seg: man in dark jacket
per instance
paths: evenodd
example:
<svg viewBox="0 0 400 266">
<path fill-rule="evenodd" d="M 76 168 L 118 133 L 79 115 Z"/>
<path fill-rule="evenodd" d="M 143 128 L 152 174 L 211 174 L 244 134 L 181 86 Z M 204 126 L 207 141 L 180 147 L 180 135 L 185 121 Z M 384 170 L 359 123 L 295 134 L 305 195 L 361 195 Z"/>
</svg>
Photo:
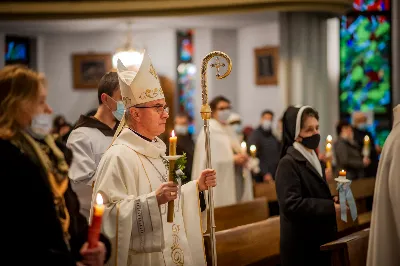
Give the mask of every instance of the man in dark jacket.
<svg viewBox="0 0 400 266">
<path fill-rule="evenodd" d="M 175 122 L 174 131 L 178 138 L 176 150 L 178 155 L 186 154 L 187 158 L 187 162 L 186 167 L 183 171 L 187 178 L 183 180 L 183 184 L 191 181 L 192 166 L 193 162 L 194 150 L 194 142 L 192 136 L 188 131 L 189 125 L 189 116 L 185 113 L 178 113 L 175 118 L 174 124 Z M 169 146 L 167 146 L 167 155 L 169 152 Z"/>
<path fill-rule="evenodd" d="M 281 147 L 280 143 L 274 135 L 272 131 L 272 124 L 274 116 L 273 112 L 269 110 L 265 110 L 261 115 L 260 126 L 256 129 L 253 132 L 249 137 L 248 146 L 252 145 L 256 145 L 257 151 L 257 156 L 260 161 L 260 168 L 261 172 L 260 175 L 254 177 L 257 182 L 270 181 L 274 179 L 276 170 L 279 162 L 280 151 Z"/>
<path fill-rule="evenodd" d="M 339 171 L 343 169 L 347 171 L 347 178 L 351 180 L 364 177 L 364 167 L 367 167 L 370 163 L 370 159 L 366 157 L 363 157 L 360 151 L 359 145 L 354 139 L 353 129 L 350 124 L 346 121 L 342 121 L 338 123 L 336 130 L 339 137 L 334 146 L 334 150 L 336 155 L 336 164 Z"/>
</svg>

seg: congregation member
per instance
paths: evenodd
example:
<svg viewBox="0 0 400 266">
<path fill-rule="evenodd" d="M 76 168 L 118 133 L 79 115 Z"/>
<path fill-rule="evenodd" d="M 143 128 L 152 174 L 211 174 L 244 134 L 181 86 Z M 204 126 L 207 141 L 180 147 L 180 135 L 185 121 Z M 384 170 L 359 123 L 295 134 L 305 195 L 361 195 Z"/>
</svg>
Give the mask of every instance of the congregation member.
<svg viewBox="0 0 400 266">
<path fill-rule="evenodd" d="M 79 202 L 75 194 L 69 185 L 68 170 L 68 162 L 63 153 L 69 153 L 64 145 L 58 146 L 50 133 L 52 127 L 50 114 L 52 110 L 46 101 L 47 91 L 43 78 L 33 71 L 21 66 L 7 66 L 0 71 L 0 148 L 2 152 L 0 156 L 0 168 L 5 177 L 2 184 L 7 188 L 3 194 L 3 198 L 12 199 L 12 204 L 3 204 L 3 210 L 11 218 L 2 220 L 6 230 L 2 237 L 6 247 L 3 251 L 6 257 L 12 258 L 11 265 L 23 265 L 98 266 L 102 266 L 111 252 L 109 242 L 106 238 L 101 237 L 97 247 L 89 249 L 86 241 L 88 234 L 88 224 L 86 220 L 79 212 Z M 14 187 L 20 196 L 15 198 Z"/>
<path fill-rule="evenodd" d="M 130 71 L 119 60 L 117 67 L 122 97 L 125 108 L 125 115 L 115 135 L 115 140 L 102 158 L 96 173 L 97 178 L 94 186 L 93 203 L 98 192 L 103 196 L 105 207 L 102 228 L 112 242 L 114 251 L 109 265 L 119 265 L 130 266 L 134 265 L 149 266 L 164 265 L 168 266 L 179 265 L 206 265 L 203 242 L 203 235 L 207 221 L 207 215 L 205 210 L 204 191 L 211 187 L 216 186 L 216 172 L 211 169 L 204 170 L 197 176 L 192 175 L 193 180 L 179 187 L 176 182 L 168 181 L 169 171 L 169 164 L 165 156 L 166 146 L 157 136 L 164 132 L 169 109 L 166 104 L 163 90 L 160 85 L 158 76 L 151 62 L 149 55 L 145 53 L 138 72 Z M 173 223 L 167 222 L 167 204 L 174 200 Z"/>
<path fill-rule="evenodd" d="M 210 106 L 212 113 L 209 121 L 210 139 L 210 146 L 212 153 L 211 160 L 211 164 L 218 174 L 218 185 L 214 191 L 214 201 L 215 207 L 230 205 L 234 204 L 238 202 L 238 198 L 236 182 L 235 167 L 237 166 L 241 167 L 245 166 L 248 160 L 248 156 L 240 152 L 235 153 L 232 147 L 231 139 L 231 134 L 234 134 L 228 123 L 228 119 L 231 114 L 231 105 L 229 100 L 222 96 L 218 96 L 210 102 Z M 206 163 L 205 138 L 204 130 L 201 130 L 196 143 L 192 176 L 199 176 L 203 168 L 204 170 Z"/>
<path fill-rule="evenodd" d="M 397 105 L 393 111 L 394 116 L 393 127 L 387 139 L 383 148 L 376 179 L 370 231 L 369 240 L 367 262 L 367 266 L 395 266 L 399 265 L 400 259 L 400 211 L 400 181 L 399 177 L 400 157 L 400 105 Z"/>
<path fill-rule="evenodd" d="M 255 171 L 259 174 L 259 161 L 249 157 L 247 162 L 244 166 L 235 165 L 235 176 L 236 194 L 236 198 L 238 202 L 250 201 L 254 199 L 253 190 L 252 172 Z M 228 119 L 228 125 L 227 132 L 229 136 L 231 144 L 232 149 L 234 154 L 247 153 L 248 147 L 240 147 L 243 141 L 242 126 L 242 120 L 239 114 L 235 113 L 231 113 Z"/>
<path fill-rule="evenodd" d="M 336 236 L 336 213 L 340 213 L 340 205 L 333 200 L 325 177 L 325 171 L 315 152 L 320 142 L 319 116 L 316 110 L 308 106 L 290 107 L 286 110 L 283 119 L 283 148 L 276 175 L 276 189 L 280 211 L 280 254 L 282 266 L 300 266 L 311 265 L 326 266 L 330 265 L 330 256 L 320 252 L 320 246 L 334 240 Z"/>
<path fill-rule="evenodd" d="M 334 150 L 336 155 L 336 165 L 338 172 L 342 169 L 346 169 L 348 179 L 353 180 L 364 177 L 364 168 L 370 164 L 370 159 L 367 157 L 363 157 L 360 151 L 359 145 L 354 139 L 354 133 L 351 124 L 346 121 L 340 121 L 337 125 L 336 130 L 338 137 L 337 141 L 334 144 Z"/>
<path fill-rule="evenodd" d="M 102 156 L 111 143 L 118 121 L 122 118 L 124 111 L 124 106 L 121 100 L 121 93 L 119 87 L 118 76 L 116 72 L 109 72 L 103 76 L 98 85 L 98 100 L 99 106 L 95 115 L 91 116 L 81 115 L 69 137 L 66 145 L 73 151 L 74 157 L 69 172 L 69 177 L 72 183 L 72 187 L 77 194 L 81 205 L 81 213 L 88 219 L 89 217 L 93 184 L 95 180 L 95 172 Z"/>
<path fill-rule="evenodd" d="M 260 175 L 254 175 L 256 182 L 270 181 L 274 180 L 276 171 L 280 157 L 280 152 L 281 146 L 278 140 L 273 133 L 273 125 L 274 113 L 270 110 L 266 110 L 261 113 L 260 123 L 259 127 L 255 129 L 249 138 L 249 145 L 255 145 L 257 148 L 257 156 L 260 161 Z"/>
<path fill-rule="evenodd" d="M 185 168 L 183 171 L 187 178 L 183 180 L 183 184 L 191 181 L 192 168 L 193 162 L 194 150 L 194 146 L 195 146 L 192 134 L 189 133 L 189 116 L 185 113 L 179 113 L 175 116 L 174 125 L 174 130 L 176 135 L 178 139 L 177 143 L 176 152 L 178 155 L 186 154 L 187 159 L 187 163 Z M 169 152 L 169 146 L 167 146 L 167 155 Z"/>
<path fill-rule="evenodd" d="M 364 169 L 364 173 L 365 177 L 375 177 L 377 172 L 378 164 L 379 161 L 378 156 L 378 150 L 380 150 L 379 146 L 375 145 L 375 139 L 371 133 L 368 129 L 368 123 L 367 125 L 368 118 L 366 114 L 362 112 L 355 112 L 353 116 L 353 123 L 354 139 L 358 145 L 360 154 L 362 154 L 363 144 L 364 146 L 364 140 L 365 136 L 368 136 L 370 141 L 370 151 L 369 158 L 370 162 L 366 168 Z"/>
</svg>

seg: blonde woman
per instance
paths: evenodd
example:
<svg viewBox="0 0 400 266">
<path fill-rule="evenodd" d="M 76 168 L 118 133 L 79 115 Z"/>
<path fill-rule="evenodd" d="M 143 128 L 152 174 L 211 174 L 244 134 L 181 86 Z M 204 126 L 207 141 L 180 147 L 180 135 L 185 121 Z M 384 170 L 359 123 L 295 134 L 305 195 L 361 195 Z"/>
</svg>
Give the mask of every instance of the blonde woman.
<svg viewBox="0 0 400 266">
<path fill-rule="evenodd" d="M 84 265 L 99 266 L 104 264 L 106 248 L 110 243 L 103 237 L 97 248 L 88 249 L 86 244 L 87 230 L 88 226 L 85 218 L 79 214 L 79 204 L 73 191 L 69 188 L 68 165 L 62 152 L 48 133 L 51 128 L 51 119 L 49 129 L 45 122 L 46 114 L 53 112 L 46 102 L 47 93 L 43 80 L 37 73 L 21 66 L 8 66 L 0 70 L 0 174 L 2 182 L 2 201 L 3 225 L 5 235 L 1 238 L 7 247 L 3 253 L 14 261 L 9 265 Z"/>
</svg>

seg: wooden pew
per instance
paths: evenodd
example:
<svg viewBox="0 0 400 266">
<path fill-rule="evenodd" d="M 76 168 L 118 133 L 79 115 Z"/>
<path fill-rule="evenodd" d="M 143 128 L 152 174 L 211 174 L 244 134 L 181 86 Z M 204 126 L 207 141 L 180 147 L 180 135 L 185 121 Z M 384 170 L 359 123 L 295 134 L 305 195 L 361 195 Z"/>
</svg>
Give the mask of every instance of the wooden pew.
<svg viewBox="0 0 400 266">
<path fill-rule="evenodd" d="M 249 224 L 226 230 L 216 232 L 216 239 L 217 259 L 218 265 L 274 265 L 279 264 L 280 242 L 280 217 L 273 217 L 260 222 Z M 211 251 L 209 233 L 204 236 L 208 265 L 211 265 Z"/>
<path fill-rule="evenodd" d="M 214 212 L 215 218 L 216 231 L 220 231 L 233 228 L 239 226 L 252 223 L 258 222 L 267 219 L 269 216 L 269 211 L 266 198 L 262 197 L 254 200 L 233 205 L 215 208 Z"/>
<path fill-rule="evenodd" d="M 332 257 L 331 260 L 331 266 L 365 266 L 367 257 L 368 248 L 369 232 L 369 228 L 357 232 L 334 241 L 321 246 L 321 251 L 330 252 Z"/>
<path fill-rule="evenodd" d="M 254 189 L 254 198 L 262 197 L 266 197 L 269 202 L 273 201 L 277 201 L 277 197 L 275 183 L 273 182 L 265 182 L 263 183 L 255 183 L 253 187 Z"/>
</svg>

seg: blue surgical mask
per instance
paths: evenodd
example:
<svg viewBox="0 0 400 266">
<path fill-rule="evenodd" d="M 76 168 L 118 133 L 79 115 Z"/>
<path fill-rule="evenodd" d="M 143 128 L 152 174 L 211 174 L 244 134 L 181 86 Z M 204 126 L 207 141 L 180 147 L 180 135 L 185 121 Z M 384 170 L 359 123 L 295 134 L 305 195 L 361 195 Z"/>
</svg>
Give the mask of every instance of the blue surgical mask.
<svg viewBox="0 0 400 266">
<path fill-rule="evenodd" d="M 270 131 L 272 127 L 272 121 L 268 120 L 263 120 L 265 121 L 262 121 L 261 127 L 262 127 L 264 131 Z"/>
<path fill-rule="evenodd" d="M 179 135 L 187 135 L 188 133 L 188 126 L 182 125 L 175 125 L 174 129 L 176 134 Z"/>
<path fill-rule="evenodd" d="M 357 124 L 357 128 L 360 130 L 366 130 L 368 126 L 366 123 L 362 123 L 358 125 Z"/>
<path fill-rule="evenodd" d="M 37 139 L 44 139 L 46 135 L 50 134 L 52 127 L 52 116 L 49 114 L 41 114 L 34 116 L 30 125 L 27 130 L 29 134 L 33 137 Z"/>
<path fill-rule="evenodd" d="M 231 125 L 231 126 L 235 132 L 235 133 L 239 135 L 242 134 L 242 130 L 243 130 L 241 125 L 239 124 L 235 124 Z"/>
<path fill-rule="evenodd" d="M 112 113 L 117 120 L 120 121 L 122 120 L 124 114 L 125 108 L 125 107 L 122 101 L 117 101 L 117 108 L 114 112 L 113 110 Z"/>
<path fill-rule="evenodd" d="M 225 123 L 227 122 L 230 115 L 231 115 L 231 111 L 227 109 L 219 111 L 218 111 L 217 115 L 218 119 L 221 123 Z"/>
</svg>

